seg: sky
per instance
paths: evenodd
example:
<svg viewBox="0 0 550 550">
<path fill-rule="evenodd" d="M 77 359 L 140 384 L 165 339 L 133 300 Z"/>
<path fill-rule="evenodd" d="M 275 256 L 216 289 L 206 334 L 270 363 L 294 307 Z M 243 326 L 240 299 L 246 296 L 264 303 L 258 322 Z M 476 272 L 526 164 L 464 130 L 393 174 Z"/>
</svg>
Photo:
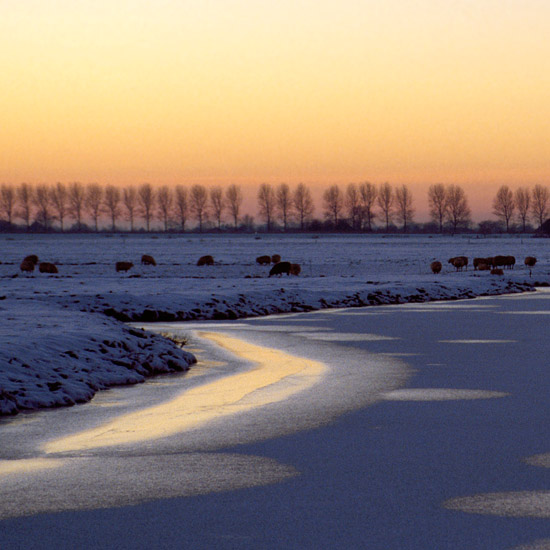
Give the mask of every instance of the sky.
<svg viewBox="0 0 550 550">
<path fill-rule="evenodd" d="M 548 38 L 550 3 L 543 0 L 81 0 L 0 0 L 0 121 L 0 182 L 94 181 L 124 185 L 150 182 L 154 184 L 197 183 L 212 184 L 307 183 L 316 187 L 365 181 L 410 185 L 421 212 L 428 185 L 438 182 L 462 184 L 469 196 L 474 216 L 488 210 L 497 187 L 550 183 L 550 42 Z"/>
</svg>

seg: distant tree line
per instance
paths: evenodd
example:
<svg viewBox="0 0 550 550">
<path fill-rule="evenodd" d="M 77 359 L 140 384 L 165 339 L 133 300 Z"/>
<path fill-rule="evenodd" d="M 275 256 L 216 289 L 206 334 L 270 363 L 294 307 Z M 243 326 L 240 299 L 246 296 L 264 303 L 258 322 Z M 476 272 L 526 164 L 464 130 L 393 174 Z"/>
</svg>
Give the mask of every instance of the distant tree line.
<svg viewBox="0 0 550 550">
<path fill-rule="evenodd" d="M 259 185 L 256 194 L 258 222 L 248 213 L 243 212 L 243 191 L 239 185 L 205 187 L 199 184 L 189 186 L 181 185 L 153 187 L 150 183 L 125 186 L 73 183 L 0 185 L 0 231 L 132 231 L 238 231 L 242 232 L 273 231 L 436 232 L 458 232 L 477 231 L 481 233 L 512 232 L 527 232 L 542 227 L 549 214 L 550 193 L 547 187 L 539 184 L 531 188 L 519 187 L 514 191 L 505 185 L 499 188 L 493 200 L 492 211 L 497 220 L 485 220 L 473 226 L 467 196 L 461 186 L 440 183 L 429 186 L 428 193 L 430 222 L 419 224 L 414 221 L 415 210 L 412 193 L 407 185 L 392 186 L 388 183 L 377 185 L 369 182 L 328 186 L 322 195 L 321 217 L 314 218 L 315 207 L 310 188 L 302 182 L 292 187 L 285 183 Z"/>
</svg>

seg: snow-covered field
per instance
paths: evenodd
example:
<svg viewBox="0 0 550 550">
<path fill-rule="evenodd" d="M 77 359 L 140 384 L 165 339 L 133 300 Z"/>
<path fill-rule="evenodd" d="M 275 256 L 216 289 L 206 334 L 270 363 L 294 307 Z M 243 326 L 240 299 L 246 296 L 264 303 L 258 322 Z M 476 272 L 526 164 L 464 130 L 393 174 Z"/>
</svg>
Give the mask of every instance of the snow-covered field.
<svg viewBox="0 0 550 550">
<path fill-rule="evenodd" d="M 464 236 L 265 235 L 1 235 L 0 306 L 3 322 L 0 338 L 0 415 L 27 409 L 66 405 L 90 399 L 98 389 L 141 381 L 153 374 L 186 370 L 195 358 L 170 340 L 128 327 L 120 321 L 161 321 L 235 318 L 327 308 L 451 299 L 524 291 L 550 283 L 550 256 L 548 240 L 516 236 L 478 238 Z M 516 268 L 498 276 L 473 271 L 471 259 L 499 254 L 516 256 Z M 268 277 L 269 267 L 257 265 L 256 256 L 280 254 L 282 259 L 301 264 L 300 276 Z M 40 260 L 57 264 L 58 275 L 20 273 L 19 262 L 28 254 L 37 254 Z M 462 255 L 470 257 L 469 270 L 457 273 L 447 262 L 448 257 Z M 539 259 L 531 277 L 522 261 L 528 254 Z M 126 273 L 115 272 L 115 261 L 133 261 L 134 267 Z M 428 265 L 435 259 L 443 262 L 443 273 L 433 276 Z M 197 258 L 210 253 L 216 265 L 197 267 Z M 154 256 L 158 266 L 141 266 L 140 259 L 144 253 Z"/>
</svg>

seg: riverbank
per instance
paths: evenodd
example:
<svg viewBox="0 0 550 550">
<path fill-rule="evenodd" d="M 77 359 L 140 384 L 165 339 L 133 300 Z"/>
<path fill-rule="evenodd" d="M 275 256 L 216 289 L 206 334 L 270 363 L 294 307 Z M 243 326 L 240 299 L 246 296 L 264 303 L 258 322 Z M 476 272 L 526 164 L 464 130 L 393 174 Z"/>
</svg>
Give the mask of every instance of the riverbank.
<svg viewBox="0 0 550 550">
<path fill-rule="evenodd" d="M 289 235 L 263 236 L 259 241 L 249 236 L 186 236 L 31 235 L 1 236 L 4 257 L 0 266 L 3 287 L 0 305 L 2 328 L 0 334 L 0 415 L 46 407 L 66 406 L 89 400 L 100 389 L 139 382 L 154 374 L 186 370 L 195 360 L 175 343 L 148 335 L 132 333 L 121 321 L 154 322 L 234 319 L 329 308 L 451 300 L 534 290 L 535 286 L 550 285 L 550 256 L 546 250 L 547 240 L 515 237 L 474 239 L 470 236 L 377 236 L 355 235 L 329 236 Z M 470 270 L 457 273 L 444 259 L 453 255 L 486 256 L 498 253 L 517 256 L 516 268 L 498 276 Z M 254 258 L 266 252 L 278 252 L 286 259 L 302 263 L 302 271 L 298 277 L 268 277 L 269 267 L 257 265 Z M 18 269 L 22 256 L 32 253 L 59 266 L 59 274 L 21 274 Z M 133 261 L 134 267 L 127 273 L 117 273 L 113 267 L 118 260 Z M 215 265 L 198 267 L 196 258 L 210 252 L 215 258 Z M 139 264 L 142 253 L 154 253 L 158 266 Z M 445 263 L 441 274 L 433 275 L 428 265 L 437 258 Z M 526 255 L 539 257 L 532 274 L 522 263 Z"/>
</svg>

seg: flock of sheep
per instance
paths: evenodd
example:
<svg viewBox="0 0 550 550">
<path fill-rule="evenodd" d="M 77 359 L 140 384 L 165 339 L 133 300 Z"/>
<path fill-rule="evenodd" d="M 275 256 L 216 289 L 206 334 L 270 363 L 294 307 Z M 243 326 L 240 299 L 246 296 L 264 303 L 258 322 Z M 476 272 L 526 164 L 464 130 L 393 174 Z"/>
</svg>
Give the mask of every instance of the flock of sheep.
<svg viewBox="0 0 550 550">
<path fill-rule="evenodd" d="M 33 254 L 25 257 L 20 265 L 20 270 L 23 272 L 33 272 L 37 264 L 40 273 L 57 274 L 58 270 L 55 264 L 48 262 L 39 262 L 38 256 Z"/>
<path fill-rule="evenodd" d="M 300 265 L 281 260 L 280 255 L 276 254 L 272 256 L 261 256 L 255 259 L 257 264 L 264 265 L 274 264 L 269 273 L 269 276 L 286 274 L 298 276 L 302 270 Z M 33 272 L 38 263 L 40 273 L 58 274 L 58 270 L 55 264 L 48 262 L 39 262 L 38 256 L 33 254 L 24 258 L 20 265 L 21 272 Z M 118 261 L 115 265 L 116 272 L 127 272 L 135 265 L 131 262 L 125 261 Z M 206 255 L 199 258 L 197 262 L 197 266 L 210 265 L 214 265 L 214 258 L 210 255 Z M 145 254 L 141 258 L 141 264 L 156 266 L 156 262 L 153 256 Z"/>
<path fill-rule="evenodd" d="M 513 269 L 517 259 L 513 256 L 498 255 L 493 257 L 478 258 L 474 258 L 473 262 L 474 270 L 485 271 L 490 271 L 491 274 L 498 275 L 503 275 L 503 268 Z M 462 269 L 467 269 L 468 263 L 468 257 L 464 256 L 457 256 L 449 259 L 448 263 L 455 267 L 456 271 L 462 271 Z M 524 261 L 525 264 L 529 269 L 531 276 L 531 269 L 535 266 L 537 259 L 531 256 L 527 256 Z M 433 261 L 430 266 L 433 273 L 436 274 L 440 273 L 442 269 L 442 265 L 440 261 Z"/>
<path fill-rule="evenodd" d="M 487 271 L 495 275 L 503 275 L 503 268 L 513 269 L 516 262 L 515 256 L 506 256 L 498 255 L 493 257 L 477 258 L 473 259 L 474 270 Z M 302 270 L 300 264 L 282 261 L 280 255 L 276 254 L 271 256 L 263 255 L 256 258 L 256 263 L 260 265 L 272 265 L 268 277 L 284 274 L 298 276 Z M 57 274 L 58 270 L 55 264 L 48 262 L 40 262 L 35 254 L 24 257 L 19 269 L 23 272 L 33 272 L 37 264 L 40 273 Z M 467 268 L 469 260 L 467 256 L 457 256 L 449 259 L 448 263 L 455 267 L 457 272 Z M 127 272 L 135 265 L 131 262 L 125 261 L 120 261 L 115 264 L 116 272 Z M 214 258 L 210 255 L 206 255 L 199 258 L 196 266 L 214 265 Z M 156 261 L 151 255 L 143 254 L 141 260 L 141 264 L 156 266 Z M 435 275 L 442 271 L 442 262 L 433 260 L 430 265 L 431 270 Z M 532 256 L 527 256 L 524 261 L 530 272 L 537 262 L 536 258 Z"/>
</svg>

